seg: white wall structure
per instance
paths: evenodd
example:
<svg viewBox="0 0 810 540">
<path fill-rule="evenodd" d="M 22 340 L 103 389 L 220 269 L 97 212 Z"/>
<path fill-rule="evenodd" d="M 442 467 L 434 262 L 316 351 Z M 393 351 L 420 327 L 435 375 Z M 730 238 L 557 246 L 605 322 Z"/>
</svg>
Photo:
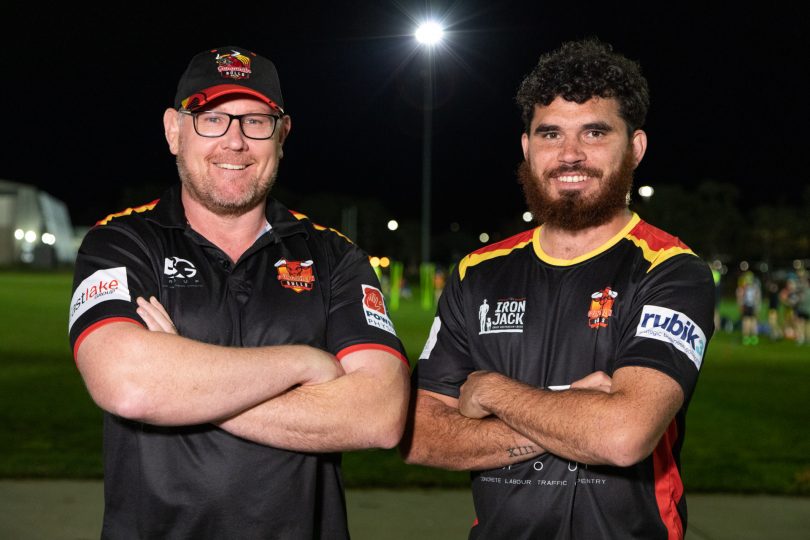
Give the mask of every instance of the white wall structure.
<svg viewBox="0 0 810 540">
<path fill-rule="evenodd" d="M 44 268 L 53 267 L 59 264 L 73 264 L 76 256 L 76 243 L 74 239 L 74 231 L 66 205 L 61 201 L 31 185 L 0 180 L 0 265 L 5 266 L 23 263 Z"/>
</svg>

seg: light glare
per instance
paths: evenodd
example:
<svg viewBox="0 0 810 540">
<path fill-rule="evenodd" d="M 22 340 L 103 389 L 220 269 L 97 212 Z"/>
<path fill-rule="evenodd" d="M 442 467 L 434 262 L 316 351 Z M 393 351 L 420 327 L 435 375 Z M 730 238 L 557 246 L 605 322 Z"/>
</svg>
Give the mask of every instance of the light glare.
<svg viewBox="0 0 810 540">
<path fill-rule="evenodd" d="M 37 239 L 37 235 L 34 231 L 30 230 L 25 233 L 24 239 L 25 237 L 26 242 L 30 243 L 34 243 Z"/>
<path fill-rule="evenodd" d="M 25 234 L 25 232 L 21 229 L 16 229 L 14 233 L 14 237 L 18 240 L 22 240 L 24 238 Z"/>
<path fill-rule="evenodd" d="M 415 32 L 415 36 L 418 42 L 427 45 L 434 45 L 440 42 L 443 36 L 443 29 L 440 24 L 434 21 L 427 21 L 419 26 Z"/>
<path fill-rule="evenodd" d="M 527 211 L 523 213 L 522 217 L 523 221 L 528 223 L 529 222 L 533 219 L 533 216 L 531 212 Z"/>
<path fill-rule="evenodd" d="M 53 234 L 49 233 L 43 233 L 42 238 L 42 242 L 47 245 L 54 245 L 56 240 L 55 236 Z"/>
<path fill-rule="evenodd" d="M 394 231 L 398 229 L 399 225 L 397 221 L 392 219 L 393 220 L 388 221 L 387 226 L 387 227 L 390 231 Z"/>
<path fill-rule="evenodd" d="M 481 233 L 479 236 L 479 240 L 481 243 L 485 243 L 489 241 L 490 237 L 487 233 Z"/>
<path fill-rule="evenodd" d="M 639 187 L 638 192 L 640 196 L 644 198 L 648 198 L 652 196 L 654 193 L 654 189 L 650 186 L 645 186 L 647 185 Z"/>
</svg>

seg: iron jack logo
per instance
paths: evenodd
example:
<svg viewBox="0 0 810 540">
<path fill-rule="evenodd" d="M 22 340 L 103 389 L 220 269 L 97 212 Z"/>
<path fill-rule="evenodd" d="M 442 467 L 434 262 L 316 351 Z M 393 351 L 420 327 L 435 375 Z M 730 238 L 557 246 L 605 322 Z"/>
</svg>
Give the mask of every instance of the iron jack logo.
<svg viewBox="0 0 810 540">
<path fill-rule="evenodd" d="M 608 320 L 612 315 L 612 307 L 619 293 L 607 287 L 592 294 L 590 308 L 588 312 L 589 328 L 602 328 L 607 327 Z"/>
<path fill-rule="evenodd" d="M 479 308 L 479 322 L 480 328 L 479 335 L 499 333 L 523 333 L 523 323 L 525 312 L 525 298 L 511 298 L 498 299 L 493 306 L 489 304 L 487 299 L 485 298 Z"/>
</svg>

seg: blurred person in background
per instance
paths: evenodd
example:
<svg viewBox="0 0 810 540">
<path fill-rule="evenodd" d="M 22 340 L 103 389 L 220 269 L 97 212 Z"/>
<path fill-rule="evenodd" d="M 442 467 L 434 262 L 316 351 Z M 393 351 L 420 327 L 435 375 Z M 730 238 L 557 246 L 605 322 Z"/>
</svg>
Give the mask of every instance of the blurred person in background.
<svg viewBox="0 0 810 540">
<path fill-rule="evenodd" d="M 741 321 L 742 341 L 743 345 L 755 345 L 759 343 L 758 330 L 758 316 L 761 304 L 762 296 L 760 283 L 757 277 L 750 270 L 743 273 L 738 280 L 738 286 L 736 291 L 737 303 L 740 311 Z"/>
</svg>

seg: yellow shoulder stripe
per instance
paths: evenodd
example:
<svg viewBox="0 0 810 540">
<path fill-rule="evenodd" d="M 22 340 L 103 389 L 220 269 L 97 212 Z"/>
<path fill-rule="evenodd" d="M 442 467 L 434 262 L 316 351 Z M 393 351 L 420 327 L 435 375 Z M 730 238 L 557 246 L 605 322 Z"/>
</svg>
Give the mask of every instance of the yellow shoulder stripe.
<svg viewBox="0 0 810 540">
<path fill-rule="evenodd" d="M 133 212 L 140 213 L 151 210 L 156 206 L 159 200 L 155 200 L 150 203 L 138 207 L 132 208 L 128 208 L 120 212 L 111 214 L 96 223 L 96 225 L 105 225 L 115 218 L 124 216 L 132 214 Z"/>
<path fill-rule="evenodd" d="M 466 274 L 468 268 L 476 265 L 488 260 L 507 255 L 517 249 L 521 249 L 531 242 L 531 230 L 528 235 L 524 234 L 519 236 L 524 236 L 526 238 L 506 247 L 498 248 L 487 251 L 470 253 L 459 262 L 459 276 L 462 281 Z"/>
<path fill-rule="evenodd" d="M 336 234 L 344 239 L 348 242 L 354 244 L 351 240 L 339 231 L 335 229 L 319 225 L 311 221 L 307 215 L 291 210 L 290 212 L 296 219 L 301 220 L 305 220 L 309 221 L 316 230 L 322 231 L 327 230 L 332 232 Z"/>
<path fill-rule="evenodd" d="M 683 254 L 696 255 L 691 249 L 675 246 L 664 249 L 655 250 L 650 247 L 645 239 L 638 238 L 633 235 L 628 235 L 627 238 L 642 250 L 643 257 L 651 263 L 647 271 L 648 273 L 654 268 L 669 259 L 677 255 Z"/>
</svg>

